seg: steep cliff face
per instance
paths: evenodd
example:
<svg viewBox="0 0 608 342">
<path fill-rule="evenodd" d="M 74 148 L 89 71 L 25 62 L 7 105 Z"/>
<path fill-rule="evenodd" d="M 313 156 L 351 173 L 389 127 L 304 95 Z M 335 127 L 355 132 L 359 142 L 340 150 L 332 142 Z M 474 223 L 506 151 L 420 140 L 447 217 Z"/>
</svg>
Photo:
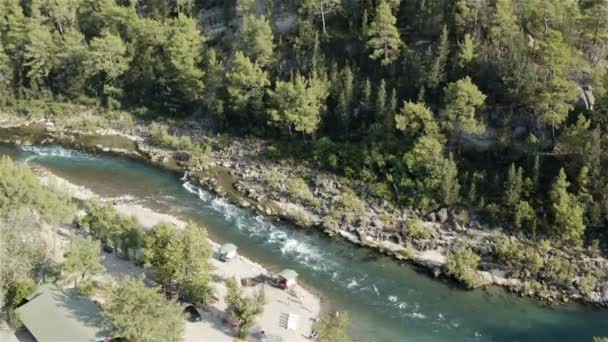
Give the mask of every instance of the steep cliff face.
<svg viewBox="0 0 608 342">
<path fill-rule="evenodd" d="M 240 26 L 242 15 L 235 4 L 222 6 L 218 5 L 201 9 L 198 14 L 199 22 L 203 28 L 205 33 L 212 39 L 218 37 L 229 30 L 237 30 Z M 255 5 L 255 10 L 257 14 L 269 17 L 273 25 L 274 32 L 283 33 L 292 31 L 296 28 L 297 18 L 297 4 L 292 1 L 284 0 L 271 1 L 267 0 L 256 0 Z"/>
</svg>

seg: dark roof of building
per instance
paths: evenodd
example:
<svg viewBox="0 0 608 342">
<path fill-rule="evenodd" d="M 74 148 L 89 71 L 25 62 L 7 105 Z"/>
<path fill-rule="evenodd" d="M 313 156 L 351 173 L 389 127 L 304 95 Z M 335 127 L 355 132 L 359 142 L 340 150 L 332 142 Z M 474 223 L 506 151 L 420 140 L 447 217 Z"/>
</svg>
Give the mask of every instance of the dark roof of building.
<svg viewBox="0 0 608 342">
<path fill-rule="evenodd" d="M 98 305 L 89 299 L 78 295 L 75 290 L 63 290 L 51 284 L 41 286 L 30 298 L 28 302 L 16 309 L 21 321 L 38 342 L 91 342 L 103 340 L 103 338 L 110 335 Z"/>
</svg>

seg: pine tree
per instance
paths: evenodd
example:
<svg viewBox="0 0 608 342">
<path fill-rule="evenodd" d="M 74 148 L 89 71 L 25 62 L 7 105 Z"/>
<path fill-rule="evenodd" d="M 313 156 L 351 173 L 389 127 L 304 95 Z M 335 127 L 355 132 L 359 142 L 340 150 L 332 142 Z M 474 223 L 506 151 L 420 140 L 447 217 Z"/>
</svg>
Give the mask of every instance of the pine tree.
<svg viewBox="0 0 608 342">
<path fill-rule="evenodd" d="M 387 134 L 387 137 L 390 137 L 394 133 L 395 127 L 395 115 L 397 111 L 397 93 L 395 88 L 393 88 L 390 95 L 388 103 L 388 108 L 384 116 L 384 129 Z"/>
<path fill-rule="evenodd" d="M 387 65 L 392 63 L 398 59 L 402 43 L 396 24 L 397 20 L 393 14 L 389 5 L 385 0 L 380 0 L 374 18 L 367 31 L 368 40 L 366 45 L 371 51 L 370 58 L 374 60 L 381 60 L 382 65 Z"/>
<path fill-rule="evenodd" d="M 237 337 L 244 338 L 249 334 L 249 330 L 255 325 L 256 316 L 262 313 L 265 300 L 263 286 L 260 292 L 259 291 L 255 297 L 246 297 L 236 281 L 236 278 L 229 278 L 226 282 L 227 293 L 225 299 L 226 302 L 229 306 L 230 314 L 239 322 L 237 328 Z"/>
<path fill-rule="evenodd" d="M 582 205 L 584 209 L 588 207 L 591 202 L 593 202 L 593 198 L 589 192 L 589 170 L 586 166 L 582 166 L 580 170 L 577 179 L 578 191 L 576 197 L 578 202 Z"/>
<path fill-rule="evenodd" d="M 341 124 L 341 129 L 343 134 L 346 134 L 348 130 L 351 123 L 351 117 L 354 94 L 354 75 L 350 68 L 351 67 L 346 66 L 340 73 L 340 82 L 338 82 L 340 87 L 338 98 L 337 108 L 339 120 Z"/>
<path fill-rule="evenodd" d="M 445 70 L 449 53 L 449 42 L 448 31 L 445 25 L 439 40 L 439 44 L 434 55 L 434 59 L 429 69 L 427 77 L 427 87 L 430 89 L 435 89 L 445 80 L 446 76 Z"/>
<path fill-rule="evenodd" d="M 450 122 L 452 132 L 458 133 L 458 150 L 460 151 L 462 132 L 471 133 L 482 133 L 485 129 L 484 124 L 478 119 L 476 114 L 478 109 L 483 105 L 486 97 L 471 80 L 468 76 L 458 81 L 450 83 L 444 88 L 444 96 L 445 108 L 440 114 Z"/>
<path fill-rule="evenodd" d="M 467 33 L 464 37 L 463 41 L 459 43 L 459 49 L 457 59 L 459 67 L 464 69 L 472 62 L 475 57 L 475 45 L 471 35 Z"/>
<path fill-rule="evenodd" d="M 583 209 L 577 202 L 576 198 L 568 192 L 569 184 L 563 168 L 561 168 L 558 176 L 552 186 L 550 193 L 550 197 L 552 202 L 553 222 L 555 233 L 563 241 L 578 245 L 582 245 L 582 238 L 586 228 L 583 219 Z"/>
<path fill-rule="evenodd" d="M 505 205 L 510 208 L 514 208 L 520 201 L 522 194 L 524 190 L 523 169 L 520 167 L 516 168 L 514 163 L 512 163 L 509 168 L 506 181 L 504 186 L 505 188 L 504 192 L 503 199 Z"/>
<path fill-rule="evenodd" d="M 386 114 L 387 108 L 387 102 L 386 82 L 382 79 L 378 88 L 376 96 L 375 112 L 374 119 L 374 123 L 378 122 L 382 120 Z"/>
<path fill-rule="evenodd" d="M 227 85 L 227 89 L 229 96 L 230 106 L 233 111 L 242 115 L 246 114 L 247 111 L 252 109 L 256 110 L 262 107 L 261 101 L 266 87 L 270 85 L 267 74 L 260 66 L 253 62 L 241 52 L 237 51 L 233 63 L 233 69 L 226 74 Z"/>
<path fill-rule="evenodd" d="M 185 228 L 181 233 L 183 251 L 182 264 L 183 268 L 178 273 L 177 278 L 180 285 L 186 291 L 189 301 L 193 303 L 200 303 L 205 304 L 206 300 L 213 294 L 214 290 L 211 283 L 213 268 L 211 261 L 212 253 L 212 247 L 209 242 L 207 231 L 204 227 L 200 227 L 192 222 L 188 222 Z"/>
<path fill-rule="evenodd" d="M 395 122 L 396 128 L 411 137 L 422 135 L 436 136 L 439 132 L 439 128 L 434 118 L 431 110 L 425 105 L 421 103 L 408 102 L 404 101 L 402 108 L 395 117 Z"/>
<path fill-rule="evenodd" d="M 583 33 L 586 39 L 591 41 L 595 45 L 600 45 L 608 40 L 608 0 L 588 0 L 581 3 L 583 7 L 583 14 L 582 21 L 584 30 Z"/>
<path fill-rule="evenodd" d="M 535 238 L 536 235 L 537 221 L 536 213 L 530 204 L 526 201 L 519 201 L 515 207 L 514 214 L 514 226 L 518 229 L 523 228 L 525 222 L 528 226 L 528 228 L 532 237 Z"/>
<path fill-rule="evenodd" d="M 307 78 L 301 75 L 296 75 L 292 81 L 277 81 L 273 90 L 269 90 L 268 92 L 272 105 L 268 112 L 270 117 L 271 121 L 277 123 L 281 126 L 286 127 L 290 135 L 295 131 L 305 134 L 311 134 L 315 132 L 319 125 L 322 111 L 325 111 L 325 101 L 329 93 L 326 81 L 316 77 Z"/>
<path fill-rule="evenodd" d="M 339 0 L 305 0 L 300 2 L 300 11 L 312 13 L 319 13 L 321 18 L 323 35 L 327 37 L 326 20 L 326 14 L 331 13 L 329 12 L 338 11 L 341 7 L 343 3 Z"/>
<path fill-rule="evenodd" d="M 456 164 L 451 154 L 448 159 L 444 159 L 440 167 L 440 197 L 443 204 L 447 206 L 451 206 L 457 203 L 459 199 L 460 187 L 458 176 L 458 169 Z"/>
<path fill-rule="evenodd" d="M 97 84 L 98 93 L 101 97 L 103 106 L 111 106 L 112 101 L 119 97 L 122 93 L 122 90 L 117 83 L 117 79 L 129 68 L 130 57 L 127 52 L 127 47 L 119 36 L 108 33 L 101 37 L 96 37 L 91 40 L 90 47 L 90 53 L 85 63 L 85 67 L 86 73 L 95 77 L 98 79 Z"/>
<path fill-rule="evenodd" d="M 273 32 L 269 20 L 262 16 L 257 16 L 253 14 L 246 14 L 243 19 L 243 22 L 240 29 L 240 43 L 239 41 L 240 50 L 254 62 L 263 67 L 267 65 L 271 62 L 273 55 Z"/>
<path fill-rule="evenodd" d="M 27 77 L 31 83 L 33 88 L 46 89 L 45 85 L 49 83 L 48 80 L 49 74 L 56 64 L 57 47 L 50 30 L 47 26 L 41 24 L 37 21 L 31 21 L 28 26 L 27 42 L 25 49 L 25 61 L 24 65 L 28 67 Z"/>
<path fill-rule="evenodd" d="M 364 87 L 362 91 L 362 101 L 361 105 L 362 109 L 366 115 L 367 117 L 372 116 L 373 107 L 372 100 L 372 87 L 370 79 L 366 79 L 364 85 Z"/>
<path fill-rule="evenodd" d="M 183 16 L 178 17 L 169 21 L 166 44 L 165 48 L 170 62 L 171 68 L 172 87 L 179 91 L 174 96 L 187 102 L 192 103 L 199 100 L 204 88 L 203 80 L 204 72 L 200 69 L 203 53 L 203 46 L 204 37 L 198 29 L 197 23 L 194 19 Z"/>
<path fill-rule="evenodd" d="M 517 33 L 518 29 L 514 12 L 515 7 L 513 0 L 496 0 L 495 12 L 492 15 L 492 22 L 496 23 L 490 27 L 490 35 L 491 39 L 495 44 L 500 45 L 504 41 L 509 41 L 511 37 Z"/>
<path fill-rule="evenodd" d="M 444 110 L 442 111 L 442 115 L 453 123 L 458 125 L 460 129 L 466 132 L 478 133 L 484 130 L 484 126 L 476 117 L 476 112 L 484 103 L 486 97 L 471 80 L 468 76 L 458 81 L 449 84 L 445 87 L 444 94 L 444 101 L 446 105 Z"/>
<path fill-rule="evenodd" d="M 548 83 L 546 86 L 538 96 L 534 106 L 538 119 L 543 123 L 552 127 L 552 137 L 555 138 L 555 129 L 561 126 L 565 122 L 568 112 L 574 108 L 571 103 L 573 99 L 575 99 L 578 93 L 578 88 L 574 82 L 560 78 L 556 78 Z"/>
</svg>

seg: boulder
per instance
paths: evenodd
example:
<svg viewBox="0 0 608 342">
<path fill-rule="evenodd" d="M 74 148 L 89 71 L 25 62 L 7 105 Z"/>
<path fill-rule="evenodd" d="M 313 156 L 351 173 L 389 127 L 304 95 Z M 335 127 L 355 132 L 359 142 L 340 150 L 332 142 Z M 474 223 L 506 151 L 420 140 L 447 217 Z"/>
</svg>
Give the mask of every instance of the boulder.
<svg viewBox="0 0 608 342">
<path fill-rule="evenodd" d="M 437 213 L 437 219 L 438 219 L 440 223 L 444 223 L 447 221 L 448 217 L 448 213 L 447 208 L 441 208 Z"/>
</svg>

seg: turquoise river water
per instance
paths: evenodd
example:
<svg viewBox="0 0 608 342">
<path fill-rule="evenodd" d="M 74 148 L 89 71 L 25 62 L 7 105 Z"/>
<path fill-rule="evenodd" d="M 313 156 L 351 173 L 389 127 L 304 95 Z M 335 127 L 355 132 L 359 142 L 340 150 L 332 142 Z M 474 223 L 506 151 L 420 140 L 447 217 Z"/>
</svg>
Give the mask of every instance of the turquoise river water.
<svg viewBox="0 0 608 342">
<path fill-rule="evenodd" d="M 18 160 L 44 167 L 76 184 L 85 186 L 104 196 L 130 198 L 144 205 L 184 218 L 192 219 L 206 226 L 212 238 L 219 242 L 229 241 L 236 244 L 242 254 L 272 269 L 291 268 L 298 272 L 302 281 L 334 309 L 347 310 L 352 318 L 352 342 L 424 341 L 591 341 L 592 336 L 608 335 L 608 311 L 574 304 L 552 307 L 544 306 L 498 289 L 464 291 L 420 273 L 409 266 L 343 241 L 329 239 L 315 231 L 302 229 L 258 215 L 250 210 L 241 208 L 181 180 L 179 176 L 131 159 L 107 155 L 95 155 L 62 148 L 57 146 L 19 147 L 0 145 L 0 154 L 9 155 Z"/>
</svg>

